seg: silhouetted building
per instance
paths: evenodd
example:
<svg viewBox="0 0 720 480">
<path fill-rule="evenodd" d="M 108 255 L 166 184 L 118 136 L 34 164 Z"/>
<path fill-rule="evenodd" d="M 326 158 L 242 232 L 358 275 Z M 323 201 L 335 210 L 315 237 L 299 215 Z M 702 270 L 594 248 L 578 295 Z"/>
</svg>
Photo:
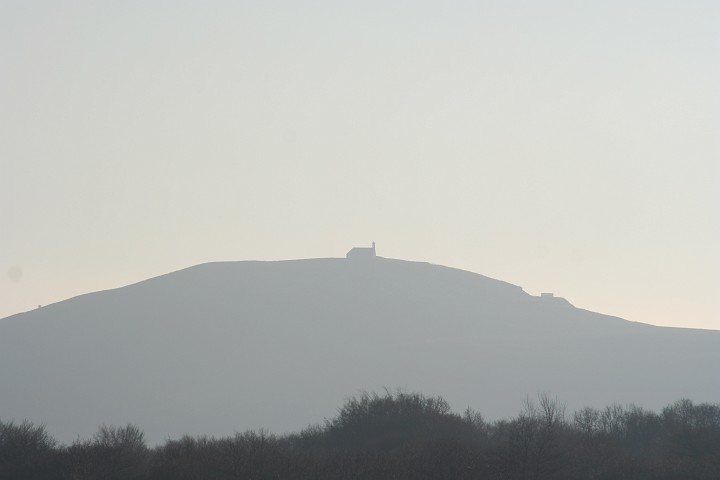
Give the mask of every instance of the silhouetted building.
<svg viewBox="0 0 720 480">
<path fill-rule="evenodd" d="M 375 246 L 375 242 L 372 242 L 372 247 L 368 248 L 364 247 L 355 247 L 350 250 L 346 255 L 346 259 L 353 259 L 374 258 L 376 255 Z"/>
</svg>

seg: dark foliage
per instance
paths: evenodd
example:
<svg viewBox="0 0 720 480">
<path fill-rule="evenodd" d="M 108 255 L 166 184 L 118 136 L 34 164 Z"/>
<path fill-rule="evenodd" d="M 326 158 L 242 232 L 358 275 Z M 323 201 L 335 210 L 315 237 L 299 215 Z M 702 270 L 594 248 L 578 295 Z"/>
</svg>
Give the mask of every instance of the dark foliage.
<svg viewBox="0 0 720 480">
<path fill-rule="evenodd" d="M 0 479 L 29 480 L 48 478 L 53 470 L 53 458 L 55 442 L 46 432 L 44 426 L 36 426 L 26 421 L 19 424 L 12 422 L 6 423 L 0 422 Z"/>
<path fill-rule="evenodd" d="M 658 414 L 635 406 L 612 405 L 603 409 L 583 408 L 567 418 L 563 404 L 545 394 L 527 402 L 515 418 L 489 423 L 469 408 L 463 415 L 454 414 L 442 398 L 410 393 L 385 391 L 383 395 L 364 393 L 347 401 L 334 418 L 296 434 L 278 437 L 265 431 L 238 433 L 228 438 L 185 437 L 148 449 L 142 431 L 134 425 L 119 427 L 101 426 L 92 439 L 59 447 L 42 426 L 0 422 L 0 480 L 171 480 L 350 479 L 441 480 L 445 479 L 538 480 L 546 479 L 633 480 L 720 479 L 720 405 L 679 400 Z"/>
</svg>

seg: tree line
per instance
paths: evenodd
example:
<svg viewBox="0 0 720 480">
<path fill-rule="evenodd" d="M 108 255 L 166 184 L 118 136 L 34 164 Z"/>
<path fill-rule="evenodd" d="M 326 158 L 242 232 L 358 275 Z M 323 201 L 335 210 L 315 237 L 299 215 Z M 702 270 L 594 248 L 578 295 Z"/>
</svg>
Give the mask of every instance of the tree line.
<svg viewBox="0 0 720 480">
<path fill-rule="evenodd" d="M 602 409 L 584 408 L 569 415 L 560 401 L 545 394 L 526 400 L 520 413 L 512 418 L 489 422 L 471 408 L 460 414 L 453 412 L 444 398 L 412 393 L 386 391 L 382 393 L 363 393 L 346 401 L 335 417 L 296 433 L 280 436 L 264 431 L 248 431 L 228 437 L 187 436 L 150 448 L 141 429 L 134 425 L 101 427 L 92 438 L 67 445 L 56 442 L 42 425 L 0 421 L 0 480 L 241 480 L 284 479 L 342 480 L 349 479 L 445 480 L 482 479 L 500 480 L 583 479 L 641 480 L 720 479 L 720 404 L 696 404 L 689 400 L 678 400 L 658 413 L 633 405 L 612 405 Z"/>
</svg>

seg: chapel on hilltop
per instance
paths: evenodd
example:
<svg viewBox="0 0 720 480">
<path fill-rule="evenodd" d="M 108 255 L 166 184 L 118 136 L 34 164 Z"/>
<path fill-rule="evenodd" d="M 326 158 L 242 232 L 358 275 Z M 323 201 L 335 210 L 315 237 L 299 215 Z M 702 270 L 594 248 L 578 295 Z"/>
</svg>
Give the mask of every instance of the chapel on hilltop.
<svg viewBox="0 0 720 480">
<path fill-rule="evenodd" d="M 373 240 L 371 248 L 363 247 L 355 247 L 350 250 L 346 255 L 346 259 L 363 259 L 372 258 L 376 257 L 375 243 Z"/>
</svg>

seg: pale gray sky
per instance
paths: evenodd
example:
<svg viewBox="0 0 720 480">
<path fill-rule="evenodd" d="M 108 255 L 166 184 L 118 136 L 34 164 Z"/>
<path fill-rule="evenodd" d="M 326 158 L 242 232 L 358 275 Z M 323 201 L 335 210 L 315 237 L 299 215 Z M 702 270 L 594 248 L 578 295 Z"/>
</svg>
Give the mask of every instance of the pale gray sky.
<svg viewBox="0 0 720 480">
<path fill-rule="evenodd" d="M 450 265 L 518 284 L 531 294 L 552 291 L 580 307 L 653 324 L 720 329 L 720 187 L 720 3 L 713 1 L 503 1 L 409 2 L 9 1 L 0 2 L 0 317 L 96 290 L 113 288 L 206 261 L 343 256 L 350 247 L 377 241 L 379 255 Z"/>
</svg>

